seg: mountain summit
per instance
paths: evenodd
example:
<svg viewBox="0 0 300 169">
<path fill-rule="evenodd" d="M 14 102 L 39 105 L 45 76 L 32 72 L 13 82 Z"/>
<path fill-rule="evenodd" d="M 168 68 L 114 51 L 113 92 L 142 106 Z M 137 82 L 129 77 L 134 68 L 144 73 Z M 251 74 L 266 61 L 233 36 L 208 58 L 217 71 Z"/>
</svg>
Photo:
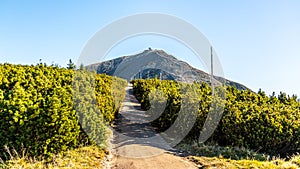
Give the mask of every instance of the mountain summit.
<svg viewBox="0 0 300 169">
<path fill-rule="evenodd" d="M 87 66 L 88 69 L 93 70 L 100 74 L 105 74 L 120 77 L 128 80 L 135 79 L 139 79 L 158 78 L 164 80 L 173 80 L 185 82 L 192 82 L 194 81 L 210 83 L 210 75 L 207 73 L 191 66 L 187 63 L 178 59 L 162 50 L 153 49 L 150 48 L 140 53 L 133 55 L 120 57 L 118 58 L 94 64 Z M 221 77 L 214 76 L 214 84 L 220 84 L 222 83 L 230 86 L 234 86 L 238 89 L 243 90 L 248 88 L 238 83 L 225 79 Z"/>
</svg>

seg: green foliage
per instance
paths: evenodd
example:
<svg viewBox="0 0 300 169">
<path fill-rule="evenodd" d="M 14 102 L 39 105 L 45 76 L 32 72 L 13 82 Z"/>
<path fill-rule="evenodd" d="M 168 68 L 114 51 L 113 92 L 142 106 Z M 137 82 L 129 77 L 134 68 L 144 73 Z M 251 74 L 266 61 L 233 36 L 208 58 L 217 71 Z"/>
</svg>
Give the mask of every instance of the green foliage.
<svg viewBox="0 0 300 169">
<path fill-rule="evenodd" d="M 96 102 L 100 100 L 105 101 L 112 100 L 112 95 L 107 93 L 107 88 L 100 88 L 106 86 L 110 87 L 112 77 L 80 71 L 74 76 L 74 70 L 48 66 L 41 64 L 34 66 L 27 66 L 6 64 L 0 65 L 0 152 L 6 152 L 2 150 L 6 145 L 20 153 L 22 148 L 26 148 L 27 153 L 31 156 L 38 156 L 43 155 L 46 157 L 65 150 L 79 146 L 84 141 L 96 140 L 97 143 L 103 143 L 105 136 L 105 128 L 103 119 L 110 123 L 114 118 L 112 117 L 116 112 L 122 98 L 108 105 L 103 106 L 102 104 Z M 117 83 L 120 90 L 118 90 L 120 96 L 125 96 L 125 90 L 121 90 L 127 82 L 123 80 L 117 79 L 121 82 Z M 94 101 L 100 110 L 92 109 L 90 105 Z M 6 154 L 1 153 L 0 156 L 7 159 Z M 99 135 L 95 138 L 95 129 Z M 81 95 L 77 95 L 79 91 L 83 91 Z M 91 128 L 86 131 L 88 125 Z M 99 87 L 95 90 L 93 87 Z M 94 134 L 89 135 L 92 131 Z"/>
<path fill-rule="evenodd" d="M 300 151 L 300 104 L 297 100 L 296 96 L 289 97 L 284 93 L 280 93 L 279 97 L 273 96 L 268 97 L 260 90 L 257 94 L 248 90 L 238 90 L 233 87 L 227 87 L 226 92 L 226 100 L 222 118 L 210 141 L 214 141 L 223 146 L 233 146 L 250 148 L 256 151 L 267 153 L 274 155 L 278 154 L 287 155 Z M 183 107 L 182 102 L 183 98 L 188 98 L 190 103 L 196 103 L 199 105 L 198 114 L 194 125 L 189 134 L 190 138 L 198 139 L 201 131 L 214 102 L 211 95 L 211 89 L 206 83 L 201 84 L 195 83 L 193 85 L 189 84 L 178 83 L 173 81 L 160 81 L 156 79 L 148 80 L 136 80 L 132 81 L 134 92 L 137 98 L 141 103 L 143 109 L 147 110 L 151 107 L 150 100 L 161 100 L 161 98 L 156 98 L 150 95 L 151 91 L 158 89 L 164 93 L 167 100 L 166 108 L 159 118 L 152 123 L 160 131 L 164 131 L 173 125 L 181 109 L 186 109 L 190 114 L 188 107 Z M 193 90 L 186 90 L 191 87 Z"/>
<path fill-rule="evenodd" d="M 277 97 L 267 97 L 263 92 L 259 91 L 258 94 L 248 91 L 240 91 L 230 87 L 227 90 L 227 101 L 222 120 L 219 126 L 219 142 L 228 145 L 234 145 L 243 146 L 272 154 L 280 154 L 285 155 L 292 153 L 299 152 L 300 146 L 300 123 L 299 119 L 300 115 L 300 103 L 296 101 L 295 97 L 291 98 L 286 97 L 281 94 Z"/>
<path fill-rule="evenodd" d="M 71 59 L 69 59 L 69 63 L 67 65 L 67 69 L 75 70 L 76 69 L 76 65 L 73 63 Z"/>
<path fill-rule="evenodd" d="M 96 143 L 105 148 L 107 136 L 105 124 L 112 124 L 115 117 L 126 94 L 124 89 L 127 84 L 125 80 L 118 78 L 105 75 L 98 75 L 93 72 L 88 72 L 81 70 L 75 71 L 75 76 L 73 84 L 73 95 L 75 107 L 80 124 L 82 129 L 86 134 L 82 136 L 88 136 L 89 143 Z M 86 139 L 86 137 L 84 137 L 79 140 Z"/>
<path fill-rule="evenodd" d="M 96 76 L 95 81 L 96 86 L 95 87 L 95 91 L 98 104 L 98 106 L 103 115 L 106 122 L 110 124 L 112 124 L 113 121 L 117 112 L 121 105 L 124 99 L 126 94 L 125 92 L 125 88 L 127 85 L 127 81 L 116 77 L 108 76 L 104 74 L 101 74 Z"/>
</svg>

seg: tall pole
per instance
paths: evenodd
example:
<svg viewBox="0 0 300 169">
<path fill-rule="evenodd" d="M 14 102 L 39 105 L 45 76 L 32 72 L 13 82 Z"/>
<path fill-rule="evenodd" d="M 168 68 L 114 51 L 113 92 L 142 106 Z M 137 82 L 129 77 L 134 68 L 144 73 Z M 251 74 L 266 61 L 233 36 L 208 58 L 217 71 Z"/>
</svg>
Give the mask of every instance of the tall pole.
<svg viewBox="0 0 300 169">
<path fill-rule="evenodd" d="M 211 45 L 210 49 L 211 55 L 211 83 L 212 91 L 212 95 L 214 95 L 214 89 L 213 76 L 213 49 Z"/>
</svg>

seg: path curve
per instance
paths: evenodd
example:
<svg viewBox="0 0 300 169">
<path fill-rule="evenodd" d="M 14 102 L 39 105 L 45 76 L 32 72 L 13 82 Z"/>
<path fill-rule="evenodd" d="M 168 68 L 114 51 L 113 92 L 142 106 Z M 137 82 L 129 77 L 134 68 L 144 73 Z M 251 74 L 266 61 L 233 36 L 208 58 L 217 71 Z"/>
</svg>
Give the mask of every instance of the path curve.
<svg viewBox="0 0 300 169">
<path fill-rule="evenodd" d="M 112 147 L 113 158 L 112 167 L 114 169 L 171 169 L 197 169 L 196 165 L 184 157 L 177 156 L 174 149 L 168 145 L 160 135 L 156 133 L 153 127 L 149 123 L 149 118 L 145 112 L 141 110 L 140 105 L 132 93 L 132 87 L 130 83 L 126 89 L 126 97 L 121 108 L 118 116 L 116 120 L 116 124 L 114 128 Z"/>
</svg>

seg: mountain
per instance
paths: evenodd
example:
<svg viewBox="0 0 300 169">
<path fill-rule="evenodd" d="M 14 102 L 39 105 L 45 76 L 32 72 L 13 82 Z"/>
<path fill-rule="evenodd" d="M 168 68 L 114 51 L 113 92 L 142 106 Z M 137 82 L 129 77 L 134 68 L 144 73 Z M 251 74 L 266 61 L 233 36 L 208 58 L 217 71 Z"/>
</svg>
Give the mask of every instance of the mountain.
<svg viewBox="0 0 300 169">
<path fill-rule="evenodd" d="M 141 78 L 143 79 L 152 78 L 156 78 L 186 82 L 191 82 L 196 81 L 210 83 L 210 75 L 203 71 L 197 69 L 191 66 L 187 63 L 178 59 L 162 50 L 152 50 L 151 48 L 135 55 L 125 56 L 110 60 L 86 66 L 90 70 L 94 70 L 100 74 L 106 74 L 115 76 L 123 78 L 128 80 Z M 217 85 L 224 83 L 229 86 L 233 86 L 240 90 L 244 90 L 249 89 L 243 85 L 233 81 L 231 81 L 221 77 L 214 76 L 214 84 Z"/>
</svg>

